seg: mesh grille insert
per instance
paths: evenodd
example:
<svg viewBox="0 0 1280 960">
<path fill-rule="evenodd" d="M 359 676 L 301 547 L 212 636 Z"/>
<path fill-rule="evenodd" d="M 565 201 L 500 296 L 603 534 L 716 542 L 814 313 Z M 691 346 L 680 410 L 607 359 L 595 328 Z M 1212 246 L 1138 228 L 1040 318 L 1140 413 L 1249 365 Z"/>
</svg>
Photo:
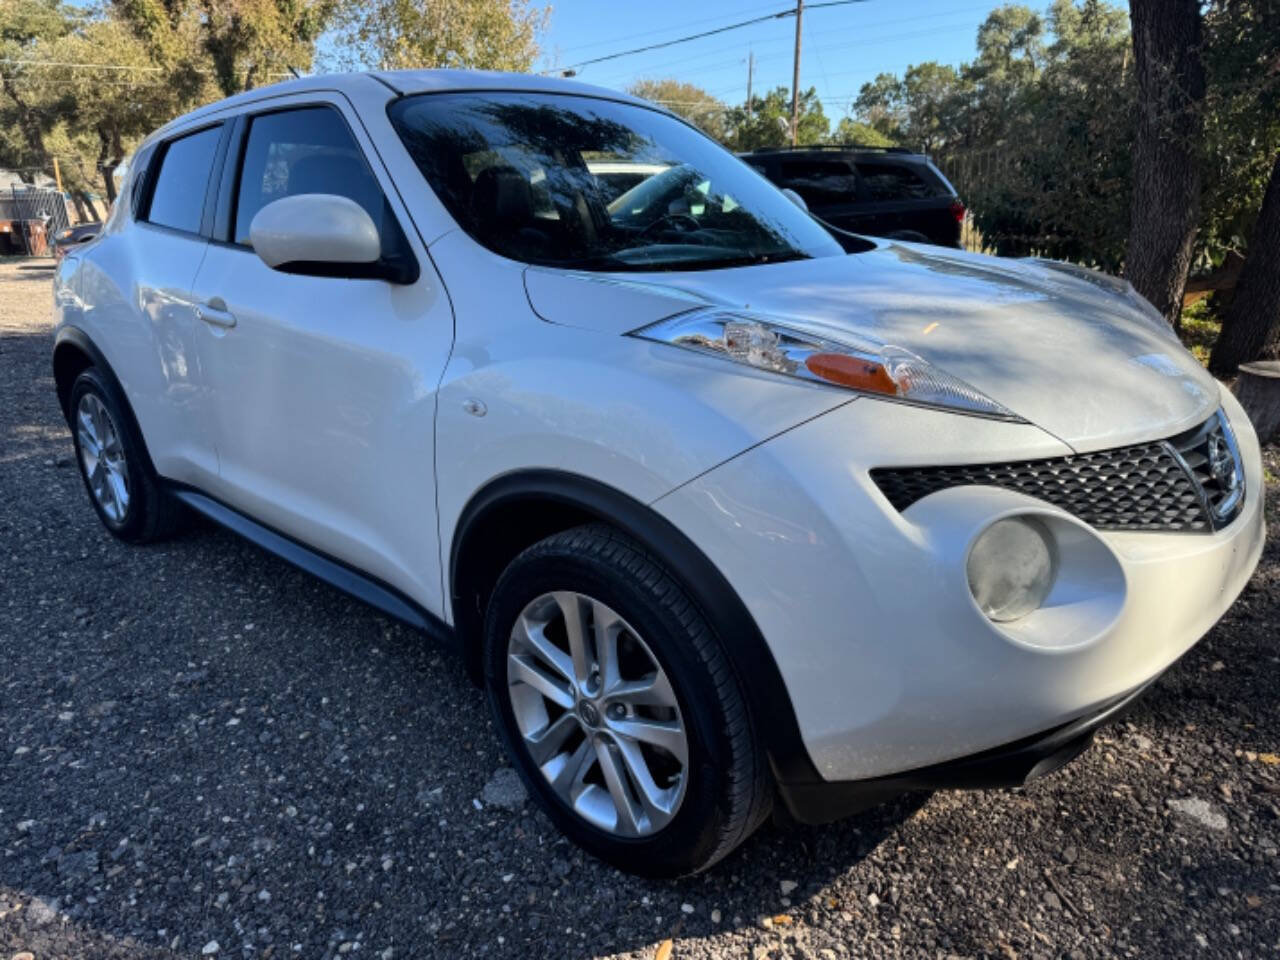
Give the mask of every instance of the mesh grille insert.
<svg viewBox="0 0 1280 960">
<path fill-rule="evenodd" d="M 971 465 L 872 469 L 871 477 L 899 512 L 929 494 L 958 485 L 986 485 L 1013 490 L 1053 504 L 1098 529 L 1210 532 L 1231 522 L 1242 506 L 1242 469 L 1234 443 L 1219 413 L 1205 423 L 1173 438 L 1058 458 Z M 1221 451 L 1229 451 L 1229 464 Z"/>
</svg>

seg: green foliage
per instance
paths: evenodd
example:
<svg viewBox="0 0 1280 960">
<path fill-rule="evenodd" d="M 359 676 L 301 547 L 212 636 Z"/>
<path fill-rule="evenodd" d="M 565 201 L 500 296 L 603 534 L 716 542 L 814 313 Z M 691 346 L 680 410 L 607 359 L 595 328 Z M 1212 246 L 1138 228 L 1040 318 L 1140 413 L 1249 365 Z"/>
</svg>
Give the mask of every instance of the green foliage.
<svg viewBox="0 0 1280 960">
<path fill-rule="evenodd" d="M 1198 240 L 1202 264 L 1220 265 L 1228 251 L 1245 252 L 1280 145 L 1280 0 L 1213 0 L 1205 16 L 1207 90 L 1204 147 L 1204 214 Z"/>
<path fill-rule="evenodd" d="M 791 96 L 788 88 L 780 86 L 762 96 L 752 96 L 750 116 L 745 106 L 731 108 L 727 114 L 730 132 L 727 143 L 733 150 L 744 151 L 767 147 L 784 146 L 790 143 Z M 825 142 L 830 126 L 814 87 L 800 93 L 797 140 L 802 146 Z"/>
<path fill-rule="evenodd" d="M 875 147 L 886 147 L 898 145 L 893 139 L 874 127 L 868 124 L 850 117 L 844 117 L 840 121 L 829 138 L 832 144 L 857 145 Z"/>
<path fill-rule="evenodd" d="M 639 80 L 627 88 L 630 94 L 658 104 L 689 121 L 709 135 L 723 142 L 728 139 L 728 106 L 698 86 L 672 79 Z"/>
<path fill-rule="evenodd" d="M 343 67 L 392 69 L 457 68 L 528 71 L 539 53 L 539 39 L 547 26 L 550 8 L 536 7 L 528 0 L 339 0 L 336 31 L 342 47 L 335 60 Z"/>
</svg>

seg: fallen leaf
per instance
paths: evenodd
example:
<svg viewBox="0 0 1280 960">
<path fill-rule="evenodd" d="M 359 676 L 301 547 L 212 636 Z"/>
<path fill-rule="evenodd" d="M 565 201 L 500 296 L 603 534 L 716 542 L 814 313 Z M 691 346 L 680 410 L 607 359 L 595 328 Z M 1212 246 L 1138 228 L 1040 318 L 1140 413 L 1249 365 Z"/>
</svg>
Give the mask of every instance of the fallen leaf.
<svg viewBox="0 0 1280 960">
<path fill-rule="evenodd" d="M 673 949 L 673 941 L 670 939 L 665 939 L 657 948 L 654 955 L 654 960 L 670 960 Z"/>
<path fill-rule="evenodd" d="M 1280 756 L 1274 753 L 1260 753 L 1258 756 L 1258 760 L 1264 764 L 1270 766 L 1280 765 Z"/>
<path fill-rule="evenodd" d="M 772 922 L 775 926 L 782 925 L 787 925 L 793 923 L 793 918 L 787 914 L 779 914 L 772 917 Z"/>
<path fill-rule="evenodd" d="M 1262 905 L 1262 900 L 1260 897 L 1253 895 L 1249 895 L 1245 898 L 1247 906 L 1251 909 L 1256 909 Z"/>
</svg>

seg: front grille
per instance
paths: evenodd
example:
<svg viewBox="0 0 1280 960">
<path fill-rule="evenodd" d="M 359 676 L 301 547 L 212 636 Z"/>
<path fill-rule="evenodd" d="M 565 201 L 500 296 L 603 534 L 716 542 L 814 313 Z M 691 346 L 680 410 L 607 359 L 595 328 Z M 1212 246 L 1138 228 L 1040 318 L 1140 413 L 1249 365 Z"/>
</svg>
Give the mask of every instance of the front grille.
<svg viewBox="0 0 1280 960">
<path fill-rule="evenodd" d="M 968 485 L 996 486 L 1029 495 L 1065 510 L 1097 529 L 1210 532 L 1231 523 L 1243 503 L 1243 471 L 1233 434 L 1221 413 L 1217 413 L 1202 425 L 1172 438 L 1101 451 L 1047 459 L 969 465 L 872 469 L 870 475 L 895 508 L 902 511 L 925 496 L 947 488 Z"/>
</svg>

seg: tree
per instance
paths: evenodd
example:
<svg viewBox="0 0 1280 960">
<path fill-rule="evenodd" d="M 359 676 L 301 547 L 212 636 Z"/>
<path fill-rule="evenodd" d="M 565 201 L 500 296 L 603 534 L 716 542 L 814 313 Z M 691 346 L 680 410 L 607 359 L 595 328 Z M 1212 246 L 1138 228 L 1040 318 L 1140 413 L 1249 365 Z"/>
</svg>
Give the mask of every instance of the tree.
<svg viewBox="0 0 1280 960">
<path fill-rule="evenodd" d="M 153 61 L 164 68 L 167 81 L 190 95 L 199 90 L 204 79 L 211 78 L 221 96 L 228 96 L 289 76 L 289 69 L 307 70 L 311 67 L 316 42 L 331 20 L 338 0 L 110 0 L 112 11 L 146 47 Z"/>
<path fill-rule="evenodd" d="M 1210 370 L 1221 376 L 1232 376 L 1240 363 L 1258 359 L 1280 359 L 1280 155 L 1277 156 L 1233 301 L 1211 355 Z"/>
<path fill-rule="evenodd" d="M 57 0 L 7 0 L 0 10 L 0 56 L 5 62 L 0 73 L 0 88 L 5 96 L 0 113 L 0 162 L 28 176 L 33 170 L 51 167 L 51 155 L 47 138 L 69 108 L 66 98 L 49 95 L 51 89 L 40 81 L 42 70 L 39 66 L 26 66 L 29 61 L 39 61 L 42 48 L 75 30 L 81 14 Z"/>
<path fill-rule="evenodd" d="M 1201 57 L 1202 23 L 1198 0 L 1131 0 L 1130 6 L 1137 85 L 1137 127 L 1133 145 L 1133 186 L 1129 234 L 1124 273 L 1138 292 L 1148 299 L 1172 325 L 1179 327 L 1183 294 L 1191 262 L 1201 207 L 1201 175 L 1199 153 L 1203 123 L 1202 107 L 1205 94 L 1205 74 Z"/>
<path fill-rule="evenodd" d="M 729 142 L 733 149 L 741 151 L 788 145 L 790 141 L 790 92 L 788 88 L 780 86 L 762 96 L 753 96 L 749 117 L 745 106 L 732 108 L 728 113 L 727 120 L 731 132 Z M 802 146 L 822 143 L 827 137 L 829 125 L 815 88 L 810 87 L 799 96 L 799 117 L 797 142 Z"/>
<path fill-rule="evenodd" d="M 717 140 L 724 142 L 727 138 L 727 105 L 699 87 L 672 79 L 638 80 L 627 89 L 633 95 L 661 105 L 692 123 Z"/>
<path fill-rule="evenodd" d="M 384 69 L 458 68 L 529 71 L 539 52 L 539 40 L 548 23 L 549 9 L 535 6 L 528 0 L 341 0 L 335 28 L 342 46 L 336 59 L 342 66 Z"/>
<path fill-rule="evenodd" d="M 848 145 L 853 144 L 872 147 L 887 147 L 896 145 L 894 140 L 880 132 L 877 128 L 852 117 L 847 116 L 842 118 L 830 137 L 830 143 Z"/>
</svg>

